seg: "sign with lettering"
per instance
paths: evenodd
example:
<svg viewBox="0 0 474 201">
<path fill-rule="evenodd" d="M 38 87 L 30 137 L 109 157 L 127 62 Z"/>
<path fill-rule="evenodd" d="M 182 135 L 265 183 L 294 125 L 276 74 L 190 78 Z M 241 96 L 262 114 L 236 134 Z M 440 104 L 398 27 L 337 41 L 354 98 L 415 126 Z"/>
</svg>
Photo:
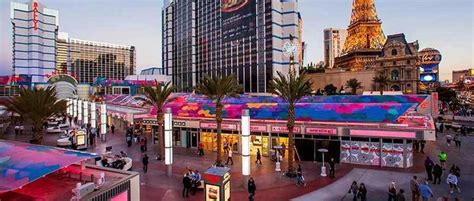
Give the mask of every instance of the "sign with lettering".
<svg viewBox="0 0 474 201">
<path fill-rule="evenodd" d="M 37 30 L 38 18 L 38 9 L 39 7 L 38 2 L 34 1 L 33 4 L 33 23 L 35 32 Z"/>
<path fill-rule="evenodd" d="M 264 125 L 251 125 L 250 127 L 250 131 L 253 132 L 265 132 L 267 131 L 267 127 Z"/>
<path fill-rule="evenodd" d="M 194 121 L 178 120 L 173 120 L 173 127 L 177 127 L 190 128 L 199 128 L 199 121 Z"/>
<path fill-rule="evenodd" d="M 337 133 L 337 129 L 320 128 L 311 127 L 307 127 L 305 130 L 305 133 L 308 134 L 321 134 L 332 135 L 336 135 Z"/>
<path fill-rule="evenodd" d="M 237 130 L 237 125 L 235 124 L 222 123 L 221 125 L 221 129 L 228 130 Z M 200 123 L 200 127 L 203 128 L 217 129 L 217 123 L 210 123 L 204 122 L 206 123 Z"/>
<path fill-rule="evenodd" d="M 411 132 L 395 131 L 391 131 L 371 130 L 350 130 L 350 135 L 353 136 L 373 137 L 384 137 L 403 138 L 409 138 L 411 139 L 416 138 L 416 132 Z"/>
<path fill-rule="evenodd" d="M 271 129 L 272 132 L 283 133 L 288 133 L 288 129 L 287 126 L 272 126 Z M 300 133 L 301 131 L 301 130 L 299 126 L 295 126 L 293 130 L 294 133 Z"/>
</svg>

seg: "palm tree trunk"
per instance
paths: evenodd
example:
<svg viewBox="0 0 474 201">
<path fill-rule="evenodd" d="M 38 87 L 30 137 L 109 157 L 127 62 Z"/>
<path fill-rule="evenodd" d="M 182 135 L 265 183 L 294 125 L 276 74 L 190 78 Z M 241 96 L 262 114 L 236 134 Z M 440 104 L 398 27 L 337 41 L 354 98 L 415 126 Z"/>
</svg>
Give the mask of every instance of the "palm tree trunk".
<svg viewBox="0 0 474 201">
<path fill-rule="evenodd" d="M 219 100 L 216 104 L 216 114 L 217 132 L 217 151 L 216 164 L 220 165 L 222 161 L 221 155 L 222 151 L 221 152 L 222 142 L 221 132 L 222 116 L 222 111 L 223 107 L 222 102 L 221 104 Z"/>
<path fill-rule="evenodd" d="M 157 145 L 158 150 L 157 150 L 160 157 L 161 158 L 163 158 L 165 153 L 164 152 L 164 132 L 163 123 L 164 125 L 163 118 L 164 114 L 162 110 L 159 110 L 157 113 L 158 131 L 158 147 Z"/>
<path fill-rule="evenodd" d="M 292 176 L 294 175 L 294 168 L 293 164 L 294 156 L 294 135 L 293 131 L 295 122 L 295 108 L 294 103 L 289 103 L 288 110 L 288 118 L 287 127 L 289 132 L 288 137 L 289 137 L 288 152 L 288 170 L 287 175 Z"/>
<path fill-rule="evenodd" d="M 355 95 L 356 95 L 356 91 L 357 89 L 356 88 L 352 88 L 352 94 Z"/>
<path fill-rule="evenodd" d="M 32 140 L 31 138 L 30 143 L 35 144 L 42 144 L 43 134 L 43 128 L 41 124 L 39 126 L 34 124 L 32 130 L 33 135 L 32 136 Z"/>
</svg>

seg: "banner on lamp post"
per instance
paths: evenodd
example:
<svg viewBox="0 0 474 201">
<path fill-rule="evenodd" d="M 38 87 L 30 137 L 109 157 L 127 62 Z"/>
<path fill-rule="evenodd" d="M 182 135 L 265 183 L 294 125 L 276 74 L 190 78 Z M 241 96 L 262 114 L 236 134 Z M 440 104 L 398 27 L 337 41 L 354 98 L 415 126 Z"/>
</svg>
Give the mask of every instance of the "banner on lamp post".
<svg viewBox="0 0 474 201">
<path fill-rule="evenodd" d="M 173 161 L 172 146 L 172 116 L 171 109 L 167 107 L 165 115 L 164 116 L 164 134 L 165 154 L 165 163 L 167 167 L 167 175 L 169 176 L 173 175 L 171 170 Z"/>
<path fill-rule="evenodd" d="M 242 173 L 245 177 L 250 175 L 250 126 L 250 121 L 249 110 L 243 110 L 241 120 L 241 132 L 242 152 Z"/>
</svg>

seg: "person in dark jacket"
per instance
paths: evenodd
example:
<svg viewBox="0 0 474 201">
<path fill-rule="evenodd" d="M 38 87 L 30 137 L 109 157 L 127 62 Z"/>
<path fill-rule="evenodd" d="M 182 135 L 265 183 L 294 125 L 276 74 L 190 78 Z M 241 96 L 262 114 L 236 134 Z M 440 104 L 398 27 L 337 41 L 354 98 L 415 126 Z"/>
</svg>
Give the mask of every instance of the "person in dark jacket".
<svg viewBox="0 0 474 201">
<path fill-rule="evenodd" d="M 433 184 L 440 184 L 441 180 L 441 176 L 443 171 L 442 167 L 438 164 L 436 164 L 433 169 L 433 173 L 434 177 Z"/>
<path fill-rule="evenodd" d="M 189 190 L 191 187 L 191 181 L 190 177 L 188 173 L 186 173 L 183 178 L 183 191 L 182 196 L 186 198 L 189 197 Z"/>
<path fill-rule="evenodd" d="M 330 168 L 329 172 L 330 178 L 335 178 L 335 165 L 334 158 L 331 158 L 329 162 Z"/>
<path fill-rule="evenodd" d="M 149 158 L 147 154 L 144 154 L 144 156 L 142 160 L 143 165 L 143 169 L 144 173 L 148 173 L 147 172 L 149 160 Z"/>
<path fill-rule="evenodd" d="M 251 176 L 250 179 L 248 181 L 248 189 L 249 197 L 249 201 L 253 201 L 254 199 L 256 188 L 255 182 L 253 178 Z"/>
<path fill-rule="evenodd" d="M 434 166 L 434 162 L 429 158 L 431 157 L 427 157 L 424 164 L 425 166 L 426 171 L 428 178 L 428 179 L 426 180 L 431 181 L 433 180 L 432 175 L 432 171 Z"/>
<path fill-rule="evenodd" d="M 406 199 L 405 200 L 404 190 L 402 189 L 400 189 L 396 196 L 396 201 L 405 201 Z"/>
<path fill-rule="evenodd" d="M 258 164 L 262 165 L 261 156 L 260 149 L 257 149 L 256 159 L 255 163 Z"/>
<path fill-rule="evenodd" d="M 358 197 L 359 197 L 361 201 L 367 201 L 367 190 L 364 183 L 360 183 L 360 185 L 358 191 Z"/>
</svg>

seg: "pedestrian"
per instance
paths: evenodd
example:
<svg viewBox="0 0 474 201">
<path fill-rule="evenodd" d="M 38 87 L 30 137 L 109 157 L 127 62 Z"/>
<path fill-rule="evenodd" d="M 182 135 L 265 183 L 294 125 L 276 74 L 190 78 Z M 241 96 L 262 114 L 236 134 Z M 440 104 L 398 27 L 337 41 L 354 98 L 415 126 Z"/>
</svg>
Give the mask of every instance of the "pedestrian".
<svg viewBox="0 0 474 201">
<path fill-rule="evenodd" d="M 441 180 L 441 176 L 443 171 L 442 167 L 438 164 L 436 164 L 433 169 L 433 173 L 434 177 L 433 184 L 440 184 Z"/>
<path fill-rule="evenodd" d="M 433 193 L 431 189 L 428 185 L 428 183 L 426 180 L 424 183 L 420 185 L 420 190 L 421 196 L 423 201 L 428 201 L 430 197 L 433 197 Z"/>
<path fill-rule="evenodd" d="M 417 140 L 414 140 L 413 143 L 413 149 L 417 151 L 415 152 L 419 152 L 419 144 Z"/>
<path fill-rule="evenodd" d="M 390 186 L 389 184 L 388 193 L 388 201 L 396 201 L 396 196 L 397 192 L 395 184 L 395 182 L 391 182 Z"/>
<path fill-rule="evenodd" d="M 233 151 L 230 149 L 228 149 L 228 155 L 227 160 L 225 164 L 227 165 L 229 162 L 230 160 L 231 164 L 232 165 L 233 165 L 233 161 L 232 157 Z"/>
<path fill-rule="evenodd" d="M 424 149 L 426 141 L 425 140 L 421 140 L 420 143 L 420 147 L 421 153 L 424 153 Z"/>
<path fill-rule="evenodd" d="M 446 165 L 445 164 L 447 160 L 447 153 L 443 151 L 440 151 L 439 155 L 438 156 L 440 162 L 443 169 L 444 170 L 446 169 Z"/>
<path fill-rule="evenodd" d="M 410 182 L 410 189 L 412 192 L 412 201 L 419 201 L 420 195 L 419 182 L 418 184 L 417 176 L 413 176 L 412 180 Z"/>
<path fill-rule="evenodd" d="M 144 142 L 144 150 L 147 151 L 147 137 L 145 136 L 143 136 Z"/>
<path fill-rule="evenodd" d="M 111 129 L 112 134 L 114 134 L 115 130 L 115 126 L 113 125 L 110 127 Z"/>
<path fill-rule="evenodd" d="M 297 171 L 297 184 L 295 185 L 300 186 L 306 186 L 305 180 L 303 175 L 302 172 L 303 171 Z"/>
<path fill-rule="evenodd" d="M 352 193 L 353 197 L 353 201 L 357 201 L 358 192 L 359 186 L 358 186 L 356 181 L 353 181 L 348 192 L 349 194 Z"/>
<path fill-rule="evenodd" d="M 450 169 L 450 173 L 451 172 L 458 177 L 460 177 L 460 168 L 455 164 L 454 163 Z"/>
<path fill-rule="evenodd" d="M 198 187 L 201 185 L 201 179 L 202 179 L 200 174 L 198 170 L 194 170 L 194 172 L 192 172 L 192 179 L 191 194 L 194 195 L 195 195 L 197 188 Z"/>
<path fill-rule="evenodd" d="M 424 164 L 428 179 L 426 180 L 431 181 L 433 180 L 432 175 L 432 170 L 434 166 L 434 162 L 429 158 L 431 157 L 426 157 L 425 163 Z"/>
<path fill-rule="evenodd" d="M 224 147 L 223 145 L 224 149 L 224 151 L 226 154 L 229 149 L 229 145 L 227 139 L 225 139 L 224 142 Z"/>
<path fill-rule="evenodd" d="M 183 177 L 183 181 L 182 179 L 183 185 L 183 191 L 182 196 L 185 198 L 189 197 L 189 190 L 191 186 L 191 181 L 189 173 L 185 173 Z"/>
<path fill-rule="evenodd" d="M 19 130 L 19 134 L 22 135 L 24 128 L 24 126 L 22 125 L 20 125 Z"/>
<path fill-rule="evenodd" d="M 15 135 L 18 135 L 19 133 L 19 126 L 18 125 L 14 127 L 15 133 Z"/>
<path fill-rule="evenodd" d="M 248 189 L 249 197 L 248 195 L 249 201 L 253 201 L 254 199 L 256 188 L 255 182 L 253 178 L 251 176 L 250 179 L 248 181 Z"/>
<path fill-rule="evenodd" d="M 335 178 L 335 163 L 334 158 L 331 158 L 329 162 L 330 169 L 329 172 L 330 178 Z"/>
<path fill-rule="evenodd" d="M 256 159 L 255 163 L 258 164 L 262 165 L 261 158 L 261 156 L 260 149 L 257 149 Z"/>
<path fill-rule="evenodd" d="M 131 147 L 132 143 L 132 137 L 129 133 L 126 137 L 127 145 L 129 147 Z"/>
<path fill-rule="evenodd" d="M 199 155 L 202 156 L 204 155 L 204 145 L 201 141 L 198 146 Z"/>
<path fill-rule="evenodd" d="M 144 156 L 142 160 L 143 165 L 143 169 L 144 173 L 148 173 L 147 172 L 149 160 L 149 158 L 147 154 L 144 154 Z"/>
<path fill-rule="evenodd" d="M 358 190 L 358 197 L 359 197 L 361 201 L 366 201 L 367 199 L 367 190 L 364 183 L 361 183 Z"/>
<path fill-rule="evenodd" d="M 461 147 L 461 136 L 458 134 L 456 134 L 454 138 L 455 146 L 457 147 Z"/>
<path fill-rule="evenodd" d="M 450 144 L 453 138 L 451 135 L 448 134 L 444 137 L 446 137 L 447 146 L 450 146 Z"/>
<path fill-rule="evenodd" d="M 456 191 L 461 192 L 460 188 L 458 186 L 458 179 L 456 175 L 454 173 L 450 172 L 447 177 L 447 183 L 449 184 L 450 188 L 450 192 L 452 195 L 454 191 Z"/>
<path fill-rule="evenodd" d="M 142 153 L 146 152 L 145 151 L 145 139 L 143 138 L 141 138 L 140 143 L 140 148 Z"/>
<path fill-rule="evenodd" d="M 396 196 L 396 201 L 405 201 L 405 199 L 404 190 L 402 189 L 400 189 Z"/>
<path fill-rule="evenodd" d="M 467 130 L 465 126 L 463 125 L 462 124 L 460 131 L 462 136 L 466 136 L 466 130 Z"/>
<path fill-rule="evenodd" d="M 439 130 L 442 134 L 444 130 L 445 125 L 444 127 L 444 122 L 441 122 Z"/>
<path fill-rule="evenodd" d="M 286 146 L 283 142 L 281 145 L 282 149 L 281 147 L 282 152 L 281 153 L 281 157 L 284 158 L 286 150 Z"/>
</svg>

